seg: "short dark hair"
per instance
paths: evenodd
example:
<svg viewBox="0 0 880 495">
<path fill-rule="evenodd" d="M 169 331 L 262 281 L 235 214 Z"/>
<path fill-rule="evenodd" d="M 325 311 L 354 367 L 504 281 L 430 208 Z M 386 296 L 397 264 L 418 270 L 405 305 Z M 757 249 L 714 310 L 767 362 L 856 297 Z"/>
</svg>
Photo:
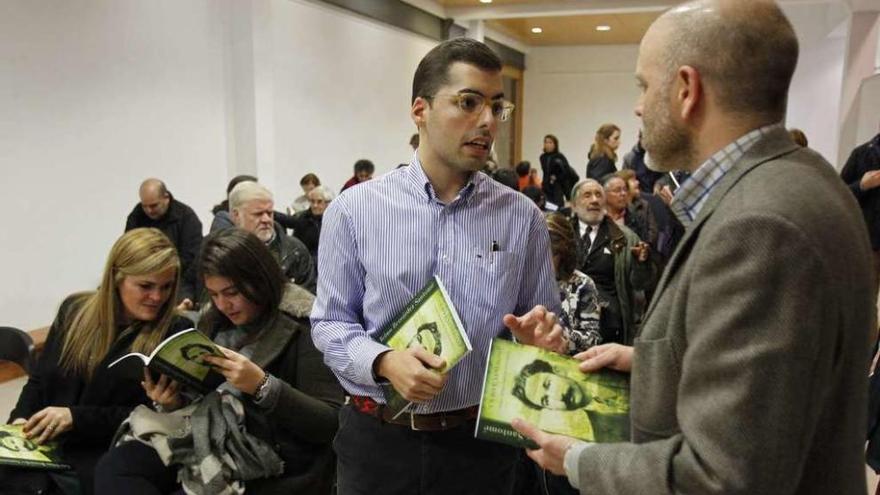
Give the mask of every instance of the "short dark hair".
<svg viewBox="0 0 880 495">
<path fill-rule="evenodd" d="M 449 83 L 448 72 L 450 66 L 458 61 L 475 66 L 485 71 L 498 72 L 502 70 L 502 63 L 499 57 L 484 43 L 468 38 L 461 37 L 442 42 L 426 54 L 419 64 L 414 75 L 411 102 L 415 101 L 418 97 L 429 99 L 433 97 L 441 86 Z"/>
<path fill-rule="evenodd" d="M 544 194 L 540 187 L 531 185 L 524 188 L 521 192 L 526 196 L 530 198 L 536 205 L 540 206 L 546 199 Z"/>
<path fill-rule="evenodd" d="M 535 404 L 529 400 L 525 390 L 526 379 L 530 376 L 539 373 L 555 373 L 552 367 L 548 362 L 538 359 L 536 359 L 523 367 L 515 379 L 512 394 L 519 399 L 528 407 L 534 409 L 543 409 L 543 405 Z"/>
<path fill-rule="evenodd" d="M 519 191 L 519 187 L 518 177 L 514 171 L 510 169 L 506 168 L 499 168 L 492 174 L 492 178 L 496 181 L 513 189 Z"/>
<path fill-rule="evenodd" d="M 370 160 L 366 159 L 360 159 L 355 162 L 354 167 L 354 173 L 356 174 L 359 172 L 367 172 L 371 174 L 375 171 L 375 166 Z"/>
<path fill-rule="evenodd" d="M 307 184 L 311 184 L 317 187 L 321 185 L 320 181 L 316 174 L 312 173 L 306 173 L 301 179 L 299 183 L 302 187 Z"/>
<path fill-rule="evenodd" d="M 418 148 L 420 141 L 420 136 L 418 133 L 414 133 L 411 137 L 409 142 L 410 146 L 414 148 Z"/>
<path fill-rule="evenodd" d="M 531 169 L 531 165 L 529 161 L 521 161 L 516 165 L 515 169 L 518 176 L 523 177 L 528 176 Z"/>
<path fill-rule="evenodd" d="M 276 316 L 287 283 L 279 264 L 267 246 L 253 234 L 238 228 L 230 228 L 215 232 L 206 238 L 201 250 L 199 264 L 199 276 L 201 280 L 206 276 L 219 276 L 229 279 L 248 300 L 260 306 L 262 312 L 258 320 L 263 323 Z M 233 324 L 213 305 L 203 318 L 214 328 L 229 327 Z"/>
</svg>

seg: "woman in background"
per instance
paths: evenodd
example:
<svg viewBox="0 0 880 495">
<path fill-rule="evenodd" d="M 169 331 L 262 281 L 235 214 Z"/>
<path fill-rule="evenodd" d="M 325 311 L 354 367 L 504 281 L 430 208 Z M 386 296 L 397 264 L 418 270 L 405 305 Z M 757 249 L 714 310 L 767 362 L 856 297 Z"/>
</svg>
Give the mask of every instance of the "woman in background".
<svg viewBox="0 0 880 495">
<path fill-rule="evenodd" d="M 180 264 L 176 249 L 163 233 L 153 227 L 130 230 L 116 241 L 109 253 L 98 291 L 70 295 L 62 304 L 51 327 L 42 353 L 19 397 L 10 417 L 10 423 L 21 424 L 27 437 L 39 444 L 52 440 L 62 442 L 65 461 L 73 466 L 73 471 L 55 473 L 7 468 L 0 472 L 0 484 L 3 493 L 91 493 L 94 466 L 119 426 L 136 405 L 150 403 L 137 377 L 124 376 L 119 368 L 107 368 L 108 364 L 131 351 L 149 354 L 166 335 L 190 327 L 191 322 L 174 314 L 174 306 L 180 275 Z"/>
<path fill-rule="evenodd" d="M 565 207 L 566 201 L 570 199 L 571 189 L 579 180 L 579 176 L 569 164 L 566 158 L 559 150 L 559 144 L 556 136 L 549 134 L 544 137 L 543 152 L 540 157 L 542 176 L 541 186 L 547 201 L 559 208 Z"/>
<path fill-rule="evenodd" d="M 586 169 L 586 176 L 600 182 L 607 175 L 617 172 L 616 162 L 617 158 L 616 151 L 619 148 L 621 135 L 619 127 L 614 124 L 609 123 L 603 125 L 597 130 L 594 141 L 588 156 L 589 160 Z"/>
</svg>

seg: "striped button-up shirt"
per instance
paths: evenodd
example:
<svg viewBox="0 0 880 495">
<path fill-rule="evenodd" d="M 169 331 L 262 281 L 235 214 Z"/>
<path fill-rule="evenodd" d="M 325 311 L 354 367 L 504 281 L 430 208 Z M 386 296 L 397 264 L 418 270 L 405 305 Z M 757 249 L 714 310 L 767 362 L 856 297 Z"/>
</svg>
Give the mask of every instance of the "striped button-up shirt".
<svg viewBox="0 0 880 495">
<path fill-rule="evenodd" d="M 416 156 L 409 167 L 403 167 L 349 189 L 333 201 L 325 213 L 319 249 L 319 277 L 317 297 L 311 316 L 313 341 L 324 354 L 324 360 L 350 394 L 368 396 L 384 403 L 384 396 L 373 375 L 373 364 L 378 355 L 390 349 L 375 340 L 380 332 L 435 274 L 444 282 L 474 349 L 452 369 L 442 392 L 431 401 L 417 406 L 412 412 L 429 413 L 459 409 L 479 403 L 488 349 L 492 338 L 508 333 L 501 319 L 507 313 L 522 314 L 540 303 L 558 314 L 560 303 L 550 258 L 548 229 L 539 210 L 527 197 L 492 180 L 482 173 L 475 173 L 456 198 L 447 205 L 439 201 Z"/>
<path fill-rule="evenodd" d="M 741 157 L 764 135 L 782 124 L 773 124 L 750 131 L 714 154 L 695 171 L 681 186 L 676 192 L 670 207 L 683 226 L 688 227 L 697 216 L 714 188 Z"/>
</svg>

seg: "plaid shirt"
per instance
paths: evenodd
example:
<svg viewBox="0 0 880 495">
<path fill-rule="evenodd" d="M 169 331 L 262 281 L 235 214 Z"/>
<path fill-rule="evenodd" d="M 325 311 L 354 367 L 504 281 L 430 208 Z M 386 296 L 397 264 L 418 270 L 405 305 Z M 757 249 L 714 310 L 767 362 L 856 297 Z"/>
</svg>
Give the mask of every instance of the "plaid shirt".
<svg viewBox="0 0 880 495">
<path fill-rule="evenodd" d="M 714 188 L 743 155 L 764 135 L 783 124 L 779 123 L 756 129 L 747 133 L 714 154 L 695 171 L 681 186 L 676 192 L 670 207 L 680 222 L 687 228 L 697 216 Z"/>
</svg>

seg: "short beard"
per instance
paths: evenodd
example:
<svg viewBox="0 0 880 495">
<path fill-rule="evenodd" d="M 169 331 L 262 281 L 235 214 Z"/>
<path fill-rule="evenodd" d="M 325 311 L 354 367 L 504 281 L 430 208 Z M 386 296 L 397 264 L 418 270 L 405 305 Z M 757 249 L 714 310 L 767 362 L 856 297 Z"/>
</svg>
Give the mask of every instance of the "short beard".
<svg viewBox="0 0 880 495">
<path fill-rule="evenodd" d="M 691 163 L 695 160 L 696 154 L 693 139 L 684 126 L 674 121 L 671 117 L 671 111 L 668 100 L 661 99 L 662 103 L 660 107 L 653 110 L 651 114 L 654 119 L 649 129 L 643 118 L 643 124 L 642 145 L 646 151 L 645 163 L 648 168 L 656 172 L 669 172 L 677 170 L 689 170 L 697 164 Z M 670 82 L 666 82 L 660 91 L 661 95 L 668 95 Z"/>
</svg>

